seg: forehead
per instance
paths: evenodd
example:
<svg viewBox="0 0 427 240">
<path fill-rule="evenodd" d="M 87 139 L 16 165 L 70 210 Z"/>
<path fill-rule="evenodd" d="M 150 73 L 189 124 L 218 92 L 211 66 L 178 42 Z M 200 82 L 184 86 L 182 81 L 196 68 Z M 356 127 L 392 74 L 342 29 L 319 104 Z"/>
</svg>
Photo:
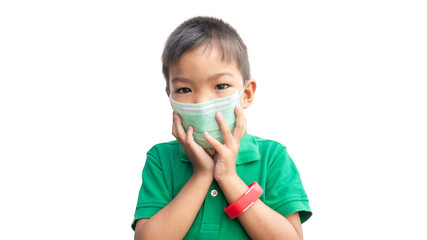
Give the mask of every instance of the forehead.
<svg viewBox="0 0 427 240">
<path fill-rule="evenodd" d="M 178 75 L 208 74 L 216 74 L 220 71 L 234 72 L 240 76 L 241 76 L 238 66 L 237 62 L 233 58 L 229 56 L 216 44 L 204 44 L 193 49 L 188 50 L 183 53 L 176 63 L 172 64 L 169 69 L 170 79 L 174 79 L 173 78 Z M 186 77 L 184 76 L 178 76 L 181 77 Z"/>
</svg>

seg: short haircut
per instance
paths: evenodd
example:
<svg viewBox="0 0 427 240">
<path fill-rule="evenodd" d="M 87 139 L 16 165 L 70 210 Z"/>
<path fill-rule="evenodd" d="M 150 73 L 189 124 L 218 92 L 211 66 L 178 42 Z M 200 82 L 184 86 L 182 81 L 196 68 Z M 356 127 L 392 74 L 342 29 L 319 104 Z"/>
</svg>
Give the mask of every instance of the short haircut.
<svg viewBox="0 0 427 240">
<path fill-rule="evenodd" d="M 221 48 L 222 54 L 222 60 L 226 60 L 229 62 L 236 61 L 244 81 L 250 79 L 250 67 L 248 57 L 247 48 L 237 32 L 232 26 L 219 19 L 211 17 L 195 17 L 185 21 L 174 30 L 166 41 L 162 56 L 162 69 L 166 82 L 167 87 L 169 87 L 169 67 L 177 62 L 184 52 L 194 49 L 204 44 L 211 49 L 216 43 Z"/>
</svg>

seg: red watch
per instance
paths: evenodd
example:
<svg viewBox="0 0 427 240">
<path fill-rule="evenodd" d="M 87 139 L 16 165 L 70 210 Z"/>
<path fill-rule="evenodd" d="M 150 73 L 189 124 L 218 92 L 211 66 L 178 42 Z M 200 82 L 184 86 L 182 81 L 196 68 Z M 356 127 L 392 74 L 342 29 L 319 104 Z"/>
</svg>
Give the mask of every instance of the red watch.
<svg viewBox="0 0 427 240">
<path fill-rule="evenodd" d="M 238 216 L 244 212 L 262 195 L 263 191 L 261 187 L 257 182 L 253 182 L 248 186 L 249 188 L 240 198 L 230 205 L 224 209 L 224 210 L 228 216 L 232 219 Z"/>
</svg>

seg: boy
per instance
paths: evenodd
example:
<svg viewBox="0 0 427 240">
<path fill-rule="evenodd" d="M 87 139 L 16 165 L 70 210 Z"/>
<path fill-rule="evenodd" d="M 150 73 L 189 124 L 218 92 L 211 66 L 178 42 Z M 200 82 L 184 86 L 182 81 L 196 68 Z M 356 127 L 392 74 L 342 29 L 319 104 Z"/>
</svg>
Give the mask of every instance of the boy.
<svg viewBox="0 0 427 240">
<path fill-rule="evenodd" d="M 166 81 L 166 92 L 174 109 L 172 133 L 177 141 L 157 144 L 148 153 L 142 176 L 143 180 L 140 191 L 132 228 L 136 231 L 134 239 L 303 239 L 301 224 L 311 216 L 311 210 L 297 170 L 287 152 L 286 147 L 276 142 L 259 138 L 246 133 L 246 122 L 242 109 L 248 108 L 252 103 L 257 84 L 250 78 L 248 57 L 246 47 L 236 31 L 229 25 L 218 19 L 206 17 L 197 17 L 185 21 L 171 34 L 166 43 L 162 57 L 163 63 L 163 71 Z"/>
</svg>

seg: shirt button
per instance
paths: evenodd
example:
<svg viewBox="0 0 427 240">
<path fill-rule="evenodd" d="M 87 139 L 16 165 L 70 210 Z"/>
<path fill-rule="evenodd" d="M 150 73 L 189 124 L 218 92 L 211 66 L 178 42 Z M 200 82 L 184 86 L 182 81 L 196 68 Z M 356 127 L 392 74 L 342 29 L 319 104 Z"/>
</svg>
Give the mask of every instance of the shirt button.
<svg viewBox="0 0 427 240">
<path fill-rule="evenodd" d="M 212 197 L 216 197 L 218 193 L 217 190 L 213 189 L 210 193 Z"/>
</svg>

